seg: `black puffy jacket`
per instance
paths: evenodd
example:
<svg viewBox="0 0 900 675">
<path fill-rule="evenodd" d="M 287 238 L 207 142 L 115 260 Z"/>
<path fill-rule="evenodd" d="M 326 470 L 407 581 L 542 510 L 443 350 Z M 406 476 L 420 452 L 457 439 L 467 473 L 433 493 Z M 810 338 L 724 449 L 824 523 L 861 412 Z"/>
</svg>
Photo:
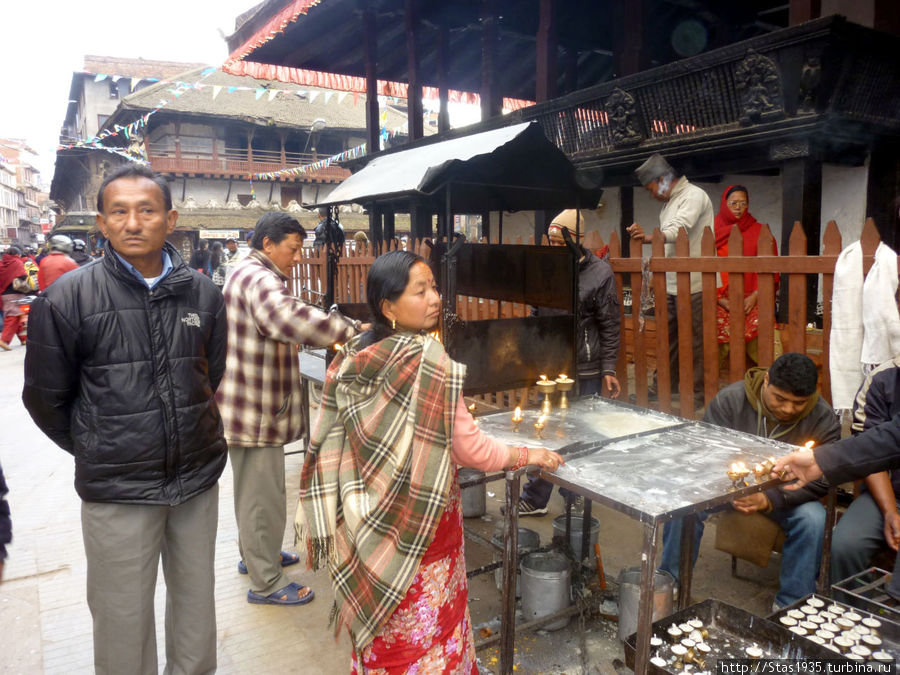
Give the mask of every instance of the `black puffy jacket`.
<svg viewBox="0 0 900 675">
<path fill-rule="evenodd" d="M 34 421 L 55 443 L 75 456 L 75 487 L 85 501 L 177 505 L 214 486 L 224 468 L 227 454 L 221 419 L 213 396 L 225 367 L 226 325 L 223 296 L 210 279 L 188 268 L 172 246 L 166 244 L 174 269 L 151 291 L 128 271 L 111 249 L 100 263 L 78 268 L 52 285 L 31 307 L 23 400 Z"/>
<path fill-rule="evenodd" d="M 578 280 L 578 325 L 576 338 L 577 348 L 577 372 L 580 377 L 596 377 L 602 375 L 615 375 L 620 342 L 620 316 L 616 284 L 612 269 L 608 262 L 597 257 L 582 247 L 583 256 L 578 264 L 579 275 Z M 561 314 L 564 311 L 545 308 L 538 308 L 533 311 L 534 316 Z"/>
</svg>

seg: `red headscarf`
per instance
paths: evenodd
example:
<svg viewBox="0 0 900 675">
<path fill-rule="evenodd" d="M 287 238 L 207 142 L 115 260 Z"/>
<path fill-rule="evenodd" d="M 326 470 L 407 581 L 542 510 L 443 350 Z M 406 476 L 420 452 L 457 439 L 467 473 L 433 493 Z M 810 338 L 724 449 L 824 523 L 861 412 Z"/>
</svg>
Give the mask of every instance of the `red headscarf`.
<svg viewBox="0 0 900 675">
<path fill-rule="evenodd" d="M 27 276 L 23 261 L 18 255 L 4 253 L 0 262 L 0 293 L 6 290 L 13 280 L 17 278 Z"/>
<path fill-rule="evenodd" d="M 721 197 L 720 208 L 714 220 L 717 254 L 722 257 L 728 256 L 728 240 L 734 225 L 737 224 L 742 235 L 744 256 L 758 256 L 758 241 L 762 225 L 750 214 L 749 209 L 738 220 L 727 206 L 726 201 L 729 191 L 736 186 L 732 185 L 726 188 Z M 758 289 L 758 279 L 755 273 L 744 274 L 744 294 L 749 294 Z M 727 288 L 727 273 L 722 273 L 723 288 Z M 775 253 L 777 256 L 777 244 Z"/>
</svg>

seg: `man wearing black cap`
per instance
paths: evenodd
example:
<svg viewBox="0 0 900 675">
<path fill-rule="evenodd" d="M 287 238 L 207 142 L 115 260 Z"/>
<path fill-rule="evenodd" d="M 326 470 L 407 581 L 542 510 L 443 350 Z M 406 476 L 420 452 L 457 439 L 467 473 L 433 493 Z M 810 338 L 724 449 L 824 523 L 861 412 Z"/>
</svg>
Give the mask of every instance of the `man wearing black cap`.
<svg viewBox="0 0 900 675">
<path fill-rule="evenodd" d="M 701 252 L 701 240 L 704 229 L 714 227 L 714 207 L 705 191 L 689 182 L 687 178 L 679 175 L 662 155 L 654 154 L 635 171 L 640 183 L 656 199 L 665 203 L 659 217 L 661 231 L 665 239 L 665 257 L 675 256 L 675 243 L 679 230 L 683 228 L 687 232 L 690 257 L 699 257 Z M 692 329 L 693 375 L 693 395 L 695 408 L 704 407 L 701 274 L 691 273 L 690 318 Z M 676 274 L 667 272 L 666 278 L 669 348 L 670 376 L 674 391 L 677 387 L 679 378 L 678 361 L 678 317 L 676 309 Z M 627 230 L 633 241 L 641 244 L 650 243 L 650 235 L 646 234 L 638 223 L 633 223 Z M 687 396 L 683 391 L 681 397 L 683 407 Z"/>
</svg>

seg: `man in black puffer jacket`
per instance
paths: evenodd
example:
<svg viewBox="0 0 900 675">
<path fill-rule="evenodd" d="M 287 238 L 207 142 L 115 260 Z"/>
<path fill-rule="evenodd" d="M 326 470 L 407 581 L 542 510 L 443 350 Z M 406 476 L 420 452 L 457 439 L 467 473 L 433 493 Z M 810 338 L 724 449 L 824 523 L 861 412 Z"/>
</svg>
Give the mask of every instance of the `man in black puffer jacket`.
<svg viewBox="0 0 900 675">
<path fill-rule="evenodd" d="M 208 673 L 216 669 L 216 636 L 213 561 L 218 509 L 218 480 L 227 458 L 222 424 L 214 397 L 225 367 L 226 328 L 224 298 L 210 279 L 189 268 L 166 239 L 178 220 L 166 181 L 146 167 L 129 163 L 105 178 L 98 194 L 98 226 L 109 242 L 102 262 L 79 268 L 57 281 L 31 307 L 23 400 L 34 421 L 52 440 L 75 457 L 75 487 L 82 500 L 82 528 L 88 568 L 87 597 L 93 618 L 95 671 L 99 673 L 158 672 L 153 596 L 160 555 L 167 585 L 167 672 Z"/>
<path fill-rule="evenodd" d="M 578 389 L 579 396 L 602 394 L 604 387 L 610 397 L 617 398 L 621 388 L 616 377 L 616 365 L 620 343 L 620 317 L 617 290 L 612 268 L 606 260 L 599 258 L 576 241 L 584 231 L 583 219 L 580 228 L 576 226 L 576 210 L 564 210 L 554 218 L 548 227 L 548 239 L 551 246 L 566 246 L 563 230 L 567 230 L 578 253 L 578 322 L 576 334 Z M 549 481 L 532 476 L 524 487 L 519 503 L 519 516 L 537 516 L 546 514 L 553 486 Z M 533 312 L 537 315 L 561 314 L 561 310 L 538 308 Z M 574 494 L 562 488 L 561 494 L 569 498 Z"/>
</svg>

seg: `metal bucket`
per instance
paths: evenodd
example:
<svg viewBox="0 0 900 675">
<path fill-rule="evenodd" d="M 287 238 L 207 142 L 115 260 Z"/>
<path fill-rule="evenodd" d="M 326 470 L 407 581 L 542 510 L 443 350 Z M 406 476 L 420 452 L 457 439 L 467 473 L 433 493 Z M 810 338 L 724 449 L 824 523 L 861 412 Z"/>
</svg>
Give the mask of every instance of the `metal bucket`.
<svg viewBox="0 0 900 675">
<path fill-rule="evenodd" d="M 526 622 L 556 613 L 572 604 L 570 583 L 571 573 L 571 564 L 564 555 L 554 552 L 528 554 L 521 560 L 522 611 Z M 547 630 L 557 630 L 569 624 L 570 617 L 566 616 L 542 626 Z"/>
<path fill-rule="evenodd" d="M 462 514 L 464 518 L 477 517 L 483 516 L 486 512 L 486 483 L 480 483 L 480 484 L 462 489 L 460 494 Z M 484 478 L 485 472 L 471 468 L 460 468 L 458 474 L 458 479 L 460 483 L 477 478 Z"/>
<path fill-rule="evenodd" d="M 628 636 L 635 632 L 637 628 L 641 573 L 639 566 L 621 570 L 619 577 L 618 624 L 618 640 L 625 641 Z M 658 569 L 654 574 L 653 585 L 652 618 L 654 622 L 671 614 L 673 610 L 673 599 L 675 580 L 671 574 Z"/>
<path fill-rule="evenodd" d="M 517 570 L 516 597 L 521 597 L 520 585 L 521 561 L 523 557 L 540 547 L 540 536 L 536 531 L 526 528 L 518 527 L 518 544 L 517 546 L 520 564 Z M 502 561 L 503 557 L 504 536 L 505 522 L 500 522 L 495 529 L 491 542 L 501 547 L 501 550 L 495 550 L 493 554 L 493 562 Z M 503 568 L 499 567 L 494 572 L 496 586 L 498 590 L 502 590 L 503 577 Z"/>
<path fill-rule="evenodd" d="M 600 522 L 597 518 L 591 517 L 591 524 L 589 538 L 589 549 L 586 556 L 581 556 L 583 515 L 572 515 L 571 520 L 570 545 L 578 561 L 586 557 L 589 561 L 596 558 L 594 546 L 597 544 L 600 526 Z M 564 514 L 553 519 L 553 537 L 563 539 L 565 536 L 565 528 L 566 518 Z"/>
</svg>

